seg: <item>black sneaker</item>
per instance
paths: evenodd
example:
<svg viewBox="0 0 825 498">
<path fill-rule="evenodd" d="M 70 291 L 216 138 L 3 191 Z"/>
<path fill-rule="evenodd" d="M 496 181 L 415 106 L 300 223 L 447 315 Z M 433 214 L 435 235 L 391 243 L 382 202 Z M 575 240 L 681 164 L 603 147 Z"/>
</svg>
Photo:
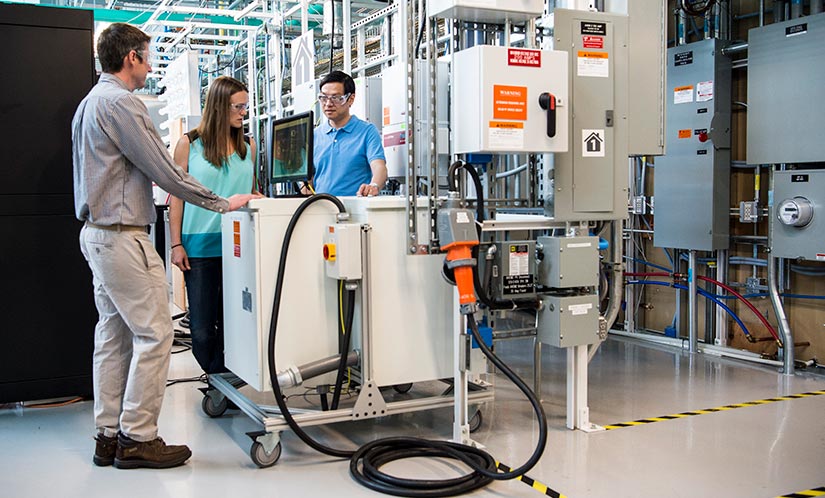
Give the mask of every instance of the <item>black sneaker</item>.
<svg viewBox="0 0 825 498">
<path fill-rule="evenodd" d="M 95 453 L 93 459 L 93 463 L 98 466 L 109 466 L 113 464 L 115 458 L 118 445 L 118 441 L 117 437 L 107 437 L 102 433 L 98 433 L 94 438 L 96 442 Z"/>
<path fill-rule="evenodd" d="M 117 439 L 118 443 L 114 465 L 118 469 L 152 468 L 158 469 L 175 467 L 184 464 L 191 456 L 191 450 L 186 445 L 167 445 L 160 437 L 147 442 L 138 442 L 120 433 Z"/>
</svg>

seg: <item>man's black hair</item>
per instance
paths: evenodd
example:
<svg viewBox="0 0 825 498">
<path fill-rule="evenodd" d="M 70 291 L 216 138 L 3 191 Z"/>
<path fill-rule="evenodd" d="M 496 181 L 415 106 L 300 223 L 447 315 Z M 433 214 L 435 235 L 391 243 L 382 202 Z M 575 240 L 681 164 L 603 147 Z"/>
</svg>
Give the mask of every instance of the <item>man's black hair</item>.
<svg viewBox="0 0 825 498">
<path fill-rule="evenodd" d="M 105 29 L 99 36 L 97 46 L 98 56 L 103 71 L 109 73 L 118 73 L 123 67 L 124 58 L 128 55 L 131 50 L 141 51 L 146 43 L 150 42 L 150 37 L 139 29 L 131 25 L 123 23 L 114 23 Z M 141 58 L 150 56 L 148 53 L 143 53 Z"/>
<path fill-rule="evenodd" d="M 344 87 L 344 93 L 352 95 L 356 90 L 353 78 L 349 75 L 341 71 L 335 70 L 326 75 L 320 82 L 319 88 L 321 88 L 328 83 L 342 83 Z"/>
</svg>

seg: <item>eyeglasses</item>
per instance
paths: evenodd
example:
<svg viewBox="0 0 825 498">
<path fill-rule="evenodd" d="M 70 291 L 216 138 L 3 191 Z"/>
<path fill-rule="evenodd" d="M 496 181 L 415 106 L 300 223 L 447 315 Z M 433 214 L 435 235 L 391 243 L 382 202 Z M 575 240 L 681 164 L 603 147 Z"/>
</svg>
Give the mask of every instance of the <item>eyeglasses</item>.
<svg viewBox="0 0 825 498">
<path fill-rule="evenodd" d="M 249 107 L 249 102 L 245 103 L 230 104 L 230 108 L 236 112 L 242 112 L 247 111 Z"/>
<path fill-rule="evenodd" d="M 352 94 L 347 94 L 336 96 L 329 96 L 321 93 L 318 97 L 319 102 L 323 105 L 330 101 L 334 105 L 343 105 L 349 98 Z"/>
<path fill-rule="evenodd" d="M 133 49 L 135 52 L 136 57 L 137 57 L 142 64 L 145 60 L 147 63 L 151 63 L 150 62 L 149 58 L 145 56 L 145 51 L 141 49 Z"/>
</svg>

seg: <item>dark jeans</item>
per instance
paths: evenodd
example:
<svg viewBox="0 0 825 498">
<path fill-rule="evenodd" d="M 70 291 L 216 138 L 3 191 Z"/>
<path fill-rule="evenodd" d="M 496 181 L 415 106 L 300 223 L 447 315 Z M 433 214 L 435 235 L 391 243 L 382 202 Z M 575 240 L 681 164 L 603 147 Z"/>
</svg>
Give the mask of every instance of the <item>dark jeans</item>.
<svg viewBox="0 0 825 498">
<path fill-rule="evenodd" d="M 208 374 L 227 372 L 224 362 L 224 346 L 222 284 L 222 257 L 216 257 L 212 258 L 189 258 L 190 270 L 184 272 L 189 308 L 190 331 L 192 340 L 192 351 L 201 368 Z"/>
</svg>

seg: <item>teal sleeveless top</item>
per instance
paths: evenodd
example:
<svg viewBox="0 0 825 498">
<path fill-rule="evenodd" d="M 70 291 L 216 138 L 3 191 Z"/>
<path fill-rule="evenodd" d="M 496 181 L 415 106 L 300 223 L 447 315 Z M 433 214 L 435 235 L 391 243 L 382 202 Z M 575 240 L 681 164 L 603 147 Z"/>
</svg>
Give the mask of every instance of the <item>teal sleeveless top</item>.
<svg viewBox="0 0 825 498">
<path fill-rule="evenodd" d="M 202 141 L 198 138 L 190 144 L 188 167 L 189 174 L 218 195 L 225 198 L 238 193 L 250 193 L 253 187 L 254 167 L 251 148 L 247 148 L 246 159 L 241 159 L 237 153 L 233 153 L 219 169 L 204 158 Z M 182 226 L 182 236 L 181 241 L 189 257 L 218 257 L 222 256 L 221 239 L 221 214 L 185 202 Z"/>
</svg>

